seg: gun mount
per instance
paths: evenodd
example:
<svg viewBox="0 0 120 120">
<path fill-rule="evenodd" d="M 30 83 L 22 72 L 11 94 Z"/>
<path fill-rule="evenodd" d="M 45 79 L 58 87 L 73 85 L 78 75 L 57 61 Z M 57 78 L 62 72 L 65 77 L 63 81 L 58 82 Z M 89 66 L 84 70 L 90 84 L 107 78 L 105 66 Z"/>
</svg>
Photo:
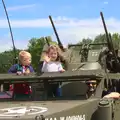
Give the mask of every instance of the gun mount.
<svg viewBox="0 0 120 120">
<path fill-rule="evenodd" d="M 94 68 L 94 69 L 97 68 L 95 69 L 101 68 L 98 66 L 102 65 L 102 68 L 105 69 L 110 70 L 108 71 L 113 72 L 115 73 L 120 72 L 120 57 L 119 59 L 117 52 L 118 54 L 117 49 L 115 52 L 115 48 L 114 50 L 112 39 L 110 33 L 109 35 L 107 29 L 103 15 L 103 14 L 104 13 L 100 12 L 101 17 L 106 36 L 106 42 L 108 43 L 103 43 L 93 44 L 95 43 L 88 44 L 84 44 L 70 45 L 68 46 L 69 50 L 71 47 L 78 47 L 76 46 L 80 47 L 79 56 L 78 54 L 75 58 L 77 59 L 78 57 L 80 61 L 79 60 L 80 64 L 79 67 L 76 69 L 80 68 L 78 69 L 84 69 L 88 70 L 88 69 L 90 70 Z M 104 49 L 93 49 L 94 47 L 93 48 L 90 46 L 99 46 L 97 45 L 101 46 L 105 46 L 108 48 L 106 49 L 105 49 L 102 47 Z M 97 67 L 92 67 L 92 66 L 96 66 Z M 74 54 L 73 55 L 74 57 Z"/>
<path fill-rule="evenodd" d="M 93 49 L 92 48 L 91 46 L 101 46 L 102 45 L 103 46 L 108 44 L 106 43 L 100 43 L 94 44 L 96 43 L 92 43 L 88 44 L 69 44 L 68 46 L 69 50 L 71 47 L 80 47 L 80 52 L 79 53 L 81 56 L 81 62 L 87 62 L 88 60 L 89 50 Z M 96 52 L 96 57 L 100 54 L 97 54 L 97 49 Z M 94 55 L 94 52 L 93 53 Z M 91 59 L 92 59 L 92 58 L 91 57 Z M 94 59 L 94 58 L 93 57 L 93 59 Z"/>
<path fill-rule="evenodd" d="M 105 54 L 103 55 L 106 56 L 106 63 L 101 63 L 105 65 L 103 66 L 106 66 L 108 70 L 109 68 L 110 72 L 116 72 L 114 73 L 120 72 L 120 59 L 116 53 L 117 53 L 114 48 L 113 45 L 113 43 L 112 38 L 110 33 L 109 35 L 107 29 L 103 15 L 103 14 L 101 11 L 100 13 L 103 24 L 104 30 L 105 30 L 106 38 L 108 45 L 108 52 Z"/>
</svg>

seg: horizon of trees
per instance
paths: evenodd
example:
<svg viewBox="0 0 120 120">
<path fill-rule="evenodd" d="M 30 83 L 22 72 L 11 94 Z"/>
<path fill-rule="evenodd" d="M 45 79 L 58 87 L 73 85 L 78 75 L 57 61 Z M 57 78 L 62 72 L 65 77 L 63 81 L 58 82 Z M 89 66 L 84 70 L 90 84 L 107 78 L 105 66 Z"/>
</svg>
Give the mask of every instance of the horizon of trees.
<svg viewBox="0 0 120 120">
<path fill-rule="evenodd" d="M 41 54 L 44 46 L 46 43 L 46 39 L 45 41 L 44 37 L 40 37 L 42 38 L 33 38 L 29 40 L 28 47 L 26 50 L 30 52 L 32 56 L 32 65 L 35 69 L 36 68 L 38 67 L 38 63 L 40 59 Z M 0 73 L 7 72 L 7 71 L 10 67 L 10 66 L 14 64 L 13 62 L 14 56 L 14 51 L 12 50 L 6 50 L 8 51 L 1 52 L 0 55 Z M 101 43 L 106 42 L 105 34 L 99 34 L 101 35 L 97 35 L 94 39 L 87 38 L 87 39 L 84 38 L 79 42 L 77 44 L 94 43 Z M 112 33 L 112 38 L 114 45 L 115 48 L 120 48 L 120 34 L 116 33 L 114 33 L 113 35 Z M 50 44 L 57 44 L 57 42 L 53 41 L 49 35 L 48 37 L 47 37 Z M 18 57 L 18 54 L 21 50 L 20 49 L 16 49 L 16 53 Z"/>
</svg>

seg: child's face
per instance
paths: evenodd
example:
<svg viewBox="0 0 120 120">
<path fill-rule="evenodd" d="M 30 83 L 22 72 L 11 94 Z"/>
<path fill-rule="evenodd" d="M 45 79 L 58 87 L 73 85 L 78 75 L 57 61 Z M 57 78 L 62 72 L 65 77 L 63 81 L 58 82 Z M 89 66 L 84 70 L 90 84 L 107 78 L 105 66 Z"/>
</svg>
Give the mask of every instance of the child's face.
<svg viewBox="0 0 120 120">
<path fill-rule="evenodd" d="M 58 56 L 57 51 L 56 51 L 52 49 L 51 48 L 48 54 L 48 58 L 49 56 L 51 60 L 54 61 L 56 60 Z"/>
<path fill-rule="evenodd" d="M 24 65 L 30 65 L 31 63 L 31 57 L 29 56 L 25 56 L 24 58 L 23 56 L 22 63 Z"/>
</svg>

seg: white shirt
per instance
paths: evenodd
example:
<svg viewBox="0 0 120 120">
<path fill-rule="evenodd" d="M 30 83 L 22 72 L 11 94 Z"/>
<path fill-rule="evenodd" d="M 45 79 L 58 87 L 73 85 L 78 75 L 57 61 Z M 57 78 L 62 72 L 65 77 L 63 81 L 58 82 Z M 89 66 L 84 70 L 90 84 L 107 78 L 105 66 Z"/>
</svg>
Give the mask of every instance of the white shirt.
<svg viewBox="0 0 120 120">
<path fill-rule="evenodd" d="M 61 62 L 53 62 L 52 61 L 48 62 L 49 63 L 45 62 L 43 63 L 42 72 L 58 72 L 62 70 L 63 70 L 63 68 L 61 64 Z"/>
</svg>

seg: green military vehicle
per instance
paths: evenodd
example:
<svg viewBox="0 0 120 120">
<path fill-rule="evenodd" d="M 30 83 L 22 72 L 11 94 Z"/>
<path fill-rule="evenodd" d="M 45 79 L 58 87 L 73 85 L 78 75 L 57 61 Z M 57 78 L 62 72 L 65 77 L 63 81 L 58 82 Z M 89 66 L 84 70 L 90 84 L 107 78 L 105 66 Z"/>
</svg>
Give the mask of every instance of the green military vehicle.
<svg viewBox="0 0 120 120">
<path fill-rule="evenodd" d="M 99 50 L 86 49 L 85 44 L 81 49 L 80 54 L 75 52 L 73 48 L 69 48 L 68 50 L 65 50 L 60 42 L 58 37 L 58 44 L 61 48 L 65 57 L 67 58 L 67 68 L 66 72 L 62 73 L 41 73 L 39 69 L 37 73 L 27 75 L 23 75 L 19 76 L 15 74 L 0 74 L 0 84 L 4 85 L 4 84 L 8 83 L 12 84 L 17 83 L 22 83 L 27 82 L 31 85 L 32 89 L 32 94 L 30 94 L 29 98 L 21 98 L 17 99 L 13 97 L 13 93 L 9 91 L 4 91 L 0 92 L 7 96 L 0 97 L 0 120 L 119 120 L 120 116 L 119 114 L 120 110 L 120 105 L 119 98 L 113 99 L 115 98 L 101 98 L 106 94 L 104 88 L 107 88 L 107 93 L 113 88 L 117 88 L 116 85 L 112 85 L 112 81 L 117 80 L 119 81 L 120 77 L 119 70 L 119 63 L 118 58 L 114 49 L 111 38 L 108 34 L 103 17 L 102 12 L 101 15 L 106 34 L 107 43 L 102 43 L 99 45 L 108 45 L 107 48 L 109 49 Z M 51 92 L 51 86 L 56 83 L 60 84 L 59 89 L 62 91 L 60 95 L 47 94 Z M 74 45 L 69 45 L 69 47 L 76 46 Z M 111 64 L 116 66 L 110 66 Z M 90 44 L 86 46 L 91 46 Z M 55 31 L 55 26 L 54 29 Z M 91 47 L 86 47 L 89 48 Z"/>
</svg>

